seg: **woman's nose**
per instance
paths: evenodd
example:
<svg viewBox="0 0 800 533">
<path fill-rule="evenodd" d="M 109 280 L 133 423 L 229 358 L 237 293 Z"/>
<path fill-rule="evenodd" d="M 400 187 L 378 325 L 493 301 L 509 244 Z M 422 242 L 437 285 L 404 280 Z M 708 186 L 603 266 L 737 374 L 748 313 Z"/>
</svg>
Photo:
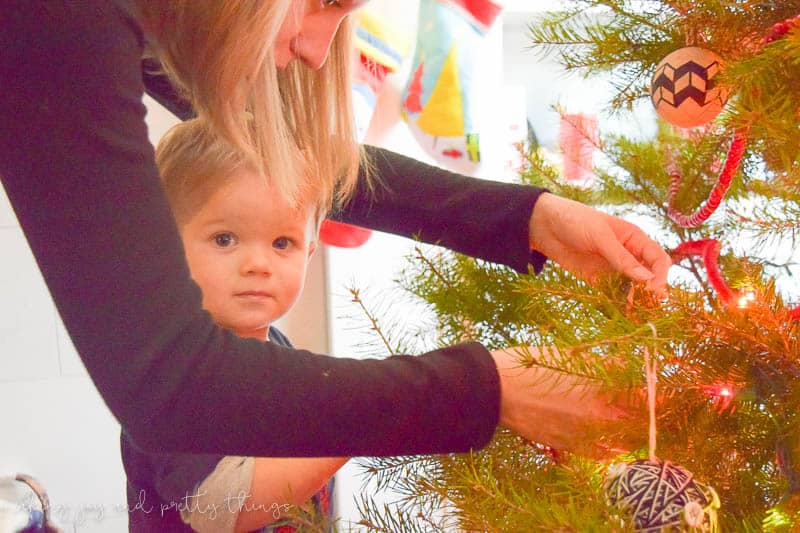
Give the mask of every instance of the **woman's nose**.
<svg viewBox="0 0 800 533">
<path fill-rule="evenodd" d="M 291 43 L 293 53 L 297 57 L 310 68 L 314 70 L 320 69 L 324 64 L 328 56 L 330 46 L 342 20 L 340 17 L 319 20 L 310 27 L 296 36 Z"/>
</svg>

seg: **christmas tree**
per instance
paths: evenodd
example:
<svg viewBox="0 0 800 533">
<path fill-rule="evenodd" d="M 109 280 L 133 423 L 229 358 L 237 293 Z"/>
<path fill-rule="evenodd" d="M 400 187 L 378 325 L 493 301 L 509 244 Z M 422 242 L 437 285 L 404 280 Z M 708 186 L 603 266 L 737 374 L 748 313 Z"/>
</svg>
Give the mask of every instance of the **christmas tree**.
<svg viewBox="0 0 800 533">
<path fill-rule="evenodd" d="M 542 53 L 555 54 L 567 69 L 610 77 L 616 91 L 608 109 L 623 114 L 649 99 L 662 116 L 656 136 L 643 140 L 601 132 L 595 181 L 588 187 L 569 186 L 546 160 L 532 151 L 520 179 L 624 217 L 654 220 L 660 229 L 655 237 L 674 257 L 668 298 L 661 299 L 619 277 L 587 283 L 549 263 L 540 275 L 520 275 L 510 269 L 425 247 L 411 261 L 402 286 L 425 301 L 436 317 L 437 343 L 446 344 L 474 338 L 491 349 L 512 346 L 558 347 L 558 353 L 544 361 L 520 348 L 520 364 L 544 365 L 601 382 L 610 391 L 656 394 L 657 400 L 642 401 L 643 418 L 622 421 L 606 437 L 638 443 L 638 447 L 601 461 L 529 442 L 501 428 L 488 448 L 470 454 L 375 459 L 364 462 L 370 476 L 380 487 L 391 487 L 401 500 L 383 506 L 366 496 L 361 504 L 362 524 L 370 531 L 800 531 L 800 295 L 792 285 L 792 257 L 800 214 L 800 1 L 718 0 L 607 0 L 568 2 L 566 9 L 530 22 L 530 44 Z M 389 351 L 408 349 L 384 330 L 381 337 Z"/>
</svg>

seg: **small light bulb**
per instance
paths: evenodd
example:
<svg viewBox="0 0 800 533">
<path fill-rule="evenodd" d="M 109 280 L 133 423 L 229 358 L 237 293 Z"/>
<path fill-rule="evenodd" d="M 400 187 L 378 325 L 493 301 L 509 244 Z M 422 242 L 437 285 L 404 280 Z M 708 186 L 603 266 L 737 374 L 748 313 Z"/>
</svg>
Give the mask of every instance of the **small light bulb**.
<svg viewBox="0 0 800 533">
<path fill-rule="evenodd" d="M 755 300 L 755 294 L 752 290 L 748 290 L 741 293 L 738 299 L 737 307 L 741 309 L 747 308 L 751 302 Z"/>
<path fill-rule="evenodd" d="M 720 383 L 703 387 L 704 391 L 709 395 L 713 403 L 719 407 L 726 408 L 732 403 L 736 395 L 736 389 L 735 384 L 727 383 Z"/>
</svg>

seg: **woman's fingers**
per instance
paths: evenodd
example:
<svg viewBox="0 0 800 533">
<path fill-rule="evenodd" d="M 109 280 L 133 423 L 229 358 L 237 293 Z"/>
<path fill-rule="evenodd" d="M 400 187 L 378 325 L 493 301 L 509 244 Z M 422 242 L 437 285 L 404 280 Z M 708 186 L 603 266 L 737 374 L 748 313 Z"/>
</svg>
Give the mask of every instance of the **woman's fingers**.
<svg viewBox="0 0 800 533">
<path fill-rule="evenodd" d="M 664 292 L 666 285 L 667 273 L 671 264 L 670 257 L 663 248 L 645 234 L 640 228 L 621 219 L 608 215 L 607 221 L 612 234 L 599 243 L 606 248 L 606 258 L 614 269 L 623 273 L 635 281 L 648 282 L 648 288 L 659 293 Z"/>
</svg>

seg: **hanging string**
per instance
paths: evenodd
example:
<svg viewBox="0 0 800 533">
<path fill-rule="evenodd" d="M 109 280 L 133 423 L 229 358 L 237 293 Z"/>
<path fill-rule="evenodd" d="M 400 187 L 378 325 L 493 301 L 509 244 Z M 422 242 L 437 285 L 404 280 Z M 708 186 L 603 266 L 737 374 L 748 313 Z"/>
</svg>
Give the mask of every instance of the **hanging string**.
<svg viewBox="0 0 800 533">
<path fill-rule="evenodd" d="M 650 351 L 645 344 L 644 349 L 644 360 L 646 377 L 648 402 L 649 422 L 649 460 L 655 463 L 656 459 L 655 451 L 656 449 L 656 419 L 655 415 L 656 393 L 657 371 L 657 363 L 655 357 L 651 357 Z M 657 331 L 654 325 L 649 321 L 647 324 L 653 332 L 654 338 L 658 338 Z M 654 351 L 653 356 L 657 356 L 657 351 Z"/>
<path fill-rule="evenodd" d="M 738 169 L 746 147 L 747 137 L 747 128 L 741 128 L 734 131 L 733 140 L 729 149 L 724 167 L 716 184 L 703 205 L 691 215 L 687 215 L 674 208 L 674 201 L 680 189 L 682 175 L 674 162 L 669 164 L 670 186 L 668 194 L 668 215 L 682 228 L 694 228 L 706 221 L 715 211 L 727 192 Z"/>
</svg>

